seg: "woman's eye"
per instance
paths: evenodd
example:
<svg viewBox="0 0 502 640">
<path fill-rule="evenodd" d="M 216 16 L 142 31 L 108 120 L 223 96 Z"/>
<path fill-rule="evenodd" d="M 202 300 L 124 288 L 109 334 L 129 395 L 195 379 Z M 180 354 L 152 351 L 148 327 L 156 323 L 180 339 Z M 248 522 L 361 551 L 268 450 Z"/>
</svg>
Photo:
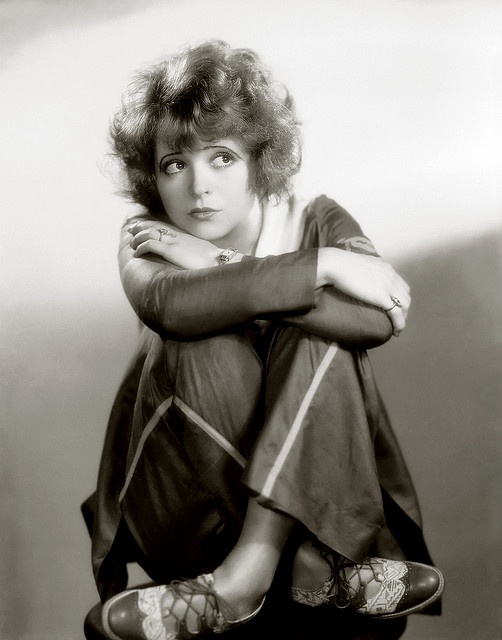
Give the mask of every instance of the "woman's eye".
<svg viewBox="0 0 502 640">
<path fill-rule="evenodd" d="M 235 159 L 231 153 L 223 152 L 216 155 L 213 161 L 213 165 L 218 168 L 219 167 L 223 167 L 231 165 Z"/>
<path fill-rule="evenodd" d="M 185 163 L 181 161 L 177 160 L 173 160 L 166 163 L 162 166 L 162 172 L 168 175 L 172 175 L 181 172 L 185 167 Z"/>
</svg>

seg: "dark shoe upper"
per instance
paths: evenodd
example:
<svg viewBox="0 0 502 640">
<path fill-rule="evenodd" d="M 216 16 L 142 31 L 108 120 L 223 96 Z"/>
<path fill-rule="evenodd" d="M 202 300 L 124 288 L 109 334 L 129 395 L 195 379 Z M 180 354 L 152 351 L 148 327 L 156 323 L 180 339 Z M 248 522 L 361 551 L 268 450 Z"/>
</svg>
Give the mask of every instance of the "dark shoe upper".
<svg viewBox="0 0 502 640">
<path fill-rule="evenodd" d="M 131 591 L 123 594 L 113 602 L 113 606 L 109 607 L 107 614 L 107 622 L 113 633 L 122 640 L 137 640 L 145 637 L 142 625 L 142 622 L 145 617 L 138 607 L 138 599 L 137 592 Z"/>
<path fill-rule="evenodd" d="M 411 562 L 407 562 L 408 573 L 406 577 L 407 587 L 406 594 L 399 603 L 396 609 L 396 613 L 411 612 L 425 608 L 439 597 L 443 588 L 443 578 L 440 572 L 434 567 Z"/>
</svg>

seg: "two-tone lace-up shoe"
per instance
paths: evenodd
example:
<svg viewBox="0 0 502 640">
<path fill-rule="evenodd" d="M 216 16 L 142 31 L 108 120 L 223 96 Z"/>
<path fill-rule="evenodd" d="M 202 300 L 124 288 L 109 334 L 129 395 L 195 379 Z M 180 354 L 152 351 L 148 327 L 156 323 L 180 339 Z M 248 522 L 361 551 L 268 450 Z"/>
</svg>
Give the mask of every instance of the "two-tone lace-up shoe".
<svg viewBox="0 0 502 640">
<path fill-rule="evenodd" d="M 318 590 L 309 590 L 293 587 L 291 594 L 294 601 L 311 606 L 329 605 L 355 613 L 384 619 L 405 616 L 424 610 L 438 600 L 444 588 L 444 577 L 436 567 L 413 562 L 392 560 L 380 558 L 367 558 L 363 564 L 355 564 L 342 556 L 331 553 L 322 553 L 323 556 L 331 567 L 331 577 Z"/>
<path fill-rule="evenodd" d="M 175 582 L 165 585 L 125 591 L 113 597 L 105 603 L 102 613 L 102 624 L 109 637 L 114 640 L 178 640 L 191 638 L 210 630 L 217 634 L 249 621 L 257 615 L 263 604 L 263 600 L 256 610 L 244 617 L 235 619 L 230 608 L 216 593 L 213 587 L 214 579 L 212 574 L 204 574 L 194 579 Z"/>
</svg>

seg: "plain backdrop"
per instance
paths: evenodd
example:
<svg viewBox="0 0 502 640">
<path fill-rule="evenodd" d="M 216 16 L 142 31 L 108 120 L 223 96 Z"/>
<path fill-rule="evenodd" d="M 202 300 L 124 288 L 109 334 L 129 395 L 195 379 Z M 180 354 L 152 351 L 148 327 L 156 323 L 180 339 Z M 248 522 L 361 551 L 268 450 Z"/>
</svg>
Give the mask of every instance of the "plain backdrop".
<svg viewBox="0 0 502 640">
<path fill-rule="evenodd" d="M 411 617 L 405 637 L 410 640 L 495 640 L 502 632 L 500 616 L 502 512 L 501 439 L 501 282 L 502 56 L 500 50 L 502 2 L 495 0 L 184 0 L 0 1 L 0 212 L 1 216 L 0 602 L 2 640 L 83 640 L 82 619 L 97 599 L 90 566 L 90 544 L 78 507 L 93 492 L 107 415 L 136 339 L 137 324 L 121 290 L 116 264 L 117 231 L 129 206 L 114 194 L 107 151 L 107 126 L 126 80 L 134 69 L 183 44 L 207 38 L 225 38 L 231 45 L 254 47 L 292 91 L 305 128 L 304 168 L 297 187 L 307 195 L 326 193 L 352 212 L 384 257 L 396 264 L 411 284 L 414 302 L 405 334 L 371 354 L 378 380 L 418 488 L 431 552 L 448 579 L 442 618 Z"/>
</svg>

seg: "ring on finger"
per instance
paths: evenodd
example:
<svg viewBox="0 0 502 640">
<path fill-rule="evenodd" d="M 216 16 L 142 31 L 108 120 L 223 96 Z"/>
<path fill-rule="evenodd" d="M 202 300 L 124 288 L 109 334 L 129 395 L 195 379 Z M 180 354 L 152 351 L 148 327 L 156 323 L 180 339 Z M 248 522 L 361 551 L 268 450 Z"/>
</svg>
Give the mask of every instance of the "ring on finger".
<svg viewBox="0 0 502 640">
<path fill-rule="evenodd" d="M 163 240 L 163 236 L 170 236 L 175 237 L 175 233 L 174 235 L 169 229 L 164 228 L 160 228 L 157 230 L 159 234 L 159 239 L 158 239 L 161 243 Z"/>
<path fill-rule="evenodd" d="M 386 309 L 384 309 L 385 312 L 389 312 L 396 307 L 401 308 L 403 306 L 401 302 L 398 298 L 394 296 L 390 296 L 391 301 L 393 304 L 390 308 Z"/>
</svg>

